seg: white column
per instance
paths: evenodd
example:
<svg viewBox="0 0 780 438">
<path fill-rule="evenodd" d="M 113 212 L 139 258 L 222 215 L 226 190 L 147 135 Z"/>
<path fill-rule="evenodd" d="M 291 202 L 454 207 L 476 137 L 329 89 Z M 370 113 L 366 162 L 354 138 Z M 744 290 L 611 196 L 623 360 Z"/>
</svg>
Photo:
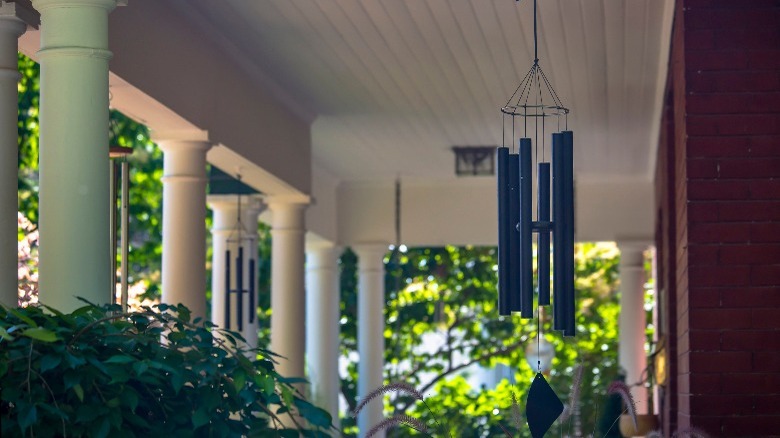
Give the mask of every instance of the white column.
<svg viewBox="0 0 780 438">
<path fill-rule="evenodd" d="M 358 325 L 357 330 L 359 359 L 358 370 L 358 396 L 360 400 L 369 393 L 383 384 L 384 358 L 385 301 L 384 280 L 385 269 L 384 262 L 384 256 L 388 250 L 387 244 L 367 244 L 352 247 L 359 259 L 358 284 Z M 383 407 L 381 398 L 372 402 L 362 410 L 358 418 L 359 437 L 364 437 L 371 428 L 383 419 Z M 385 437 L 384 431 L 376 436 Z"/>
<path fill-rule="evenodd" d="M 307 204 L 298 200 L 281 197 L 271 197 L 266 201 L 272 214 L 271 299 L 272 314 L 271 319 L 271 351 L 282 356 L 276 370 L 285 377 L 304 377 L 305 329 L 305 291 L 304 212 Z"/>
<path fill-rule="evenodd" d="M 631 388 L 632 395 L 636 403 L 637 413 L 648 413 L 648 399 L 647 390 L 643 387 L 635 387 L 630 385 L 638 383 L 646 366 L 646 354 L 644 348 L 645 341 L 646 317 L 644 306 L 644 292 L 645 276 L 643 251 L 649 246 L 645 243 L 618 242 L 618 246 L 621 252 L 621 257 L 619 267 L 620 279 L 619 349 L 618 354 L 620 367 L 626 372 L 626 382 Z"/>
<path fill-rule="evenodd" d="M 41 301 L 62 311 L 69 311 L 82 305 L 75 297 L 80 296 L 96 303 L 107 303 L 111 295 L 110 270 L 108 163 L 108 62 L 112 55 L 108 48 L 108 14 L 117 4 L 117 0 L 33 0 L 33 6 L 41 13 L 40 49 L 38 53 L 40 65 L 40 234 L 39 296 Z"/>
<path fill-rule="evenodd" d="M 231 287 L 236 288 L 237 273 L 235 260 L 238 255 L 239 240 L 238 223 L 238 195 L 209 195 L 207 201 L 213 212 L 212 245 L 212 280 L 211 321 L 216 325 L 238 331 L 237 294 L 231 294 L 230 298 L 231 304 L 230 327 L 226 327 L 225 321 L 226 289 L 226 250 L 231 250 Z M 249 290 L 249 261 L 253 259 L 257 271 L 258 245 L 258 217 L 262 210 L 260 199 L 253 195 L 241 196 L 241 221 L 242 229 L 240 239 L 243 250 L 244 266 L 243 281 L 244 289 Z M 257 348 L 258 321 L 255 308 L 251 308 L 248 293 L 243 296 L 243 329 L 241 333 L 250 348 Z M 255 271 L 255 303 L 257 303 L 257 273 Z M 253 321 L 249 322 L 250 311 L 255 313 Z"/>
<path fill-rule="evenodd" d="M 306 251 L 306 345 L 307 373 L 310 383 L 311 400 L 318 406 L 328 411 L 331 415 L 335 426 L 340 429 L 339 409 L 340 380 L 338 366 L 340 351 L 340 307 L 338 259 L 339 251 L 333 244 L 323 242 L 308 245 Z"/>
<path fill-rule="evenodd" d="M 153 133 L 154 138 L 164 152 L 163 207 L 162 302 L 168 304 L 183 304 L 191 310 L 192 318 L 206 316 L 206 249 L 205 245 L 206 229 L 206 153 L 211 146 L 203 132 L 184 135 L 177 135 L 162 133 Z"/>
<path fill-rule="evenodd" d="M 17 267 L 17 225 L 18 193 L 12 190 L 17 187 L 18 136 L 17 131 L 18 96 L 17 83 L 21 76 L 18 70 L 18 38 L 26 29 L 26 24 L 16 16 L 16 3 L 0 3 L 0 304 L 16 308 L 18 300 L 17 293 L 18 286 Z"/>
</svg>

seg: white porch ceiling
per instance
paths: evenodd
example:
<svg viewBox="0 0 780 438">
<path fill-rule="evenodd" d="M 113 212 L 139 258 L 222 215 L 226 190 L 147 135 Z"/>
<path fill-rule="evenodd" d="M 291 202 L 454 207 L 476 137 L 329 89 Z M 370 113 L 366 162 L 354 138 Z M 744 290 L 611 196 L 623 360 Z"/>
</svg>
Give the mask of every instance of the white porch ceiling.
<svg viewBox="0 0 780 438">
<path fill-rule="evenodd" d="M 214 36 L 225 50 L 253 64 L 295 102 L 293 106 L 313 115 L 312 138 L 313 161 L 343 182 L 395 179 L 444 182 L 454 178 L 452 145 L 496 145 L 501 143 L 501 119 L 499 111 L 532 64 L 532 0 L 360 0 L 168 0 L 181 14 Z M 572 109 L 568 124 L 575 132 L 577 181 L 650 181 L 653 170 L 669 34 L 667 0 L 539 0 L 539 62 L 566 106 Z"/>
</svg>

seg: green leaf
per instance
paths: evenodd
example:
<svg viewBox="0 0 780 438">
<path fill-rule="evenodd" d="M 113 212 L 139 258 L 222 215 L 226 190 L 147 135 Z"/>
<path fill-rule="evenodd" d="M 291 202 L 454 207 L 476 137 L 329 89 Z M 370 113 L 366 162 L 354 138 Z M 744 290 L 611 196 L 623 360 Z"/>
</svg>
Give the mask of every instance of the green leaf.
<svg viewBox="0 0 780 438">
<path fill-rule="evenodd" d="M 48 355 L 43 356 L 40 363 L 40 372 L 43 373 L 56 367 L 62 362 L 62 356 L 50 354 L 46 354 Z"/>
<path fill-rule="evenodd" d="M 138 376 L 142 375 L 149 367 L 146 361 L 141 361 L 137 362 L 132 365 L 133 369 L 133 370 L 136 374 Z"/>
<path fill-rule="evenodd" d="M 247 379 L 246 373 L 241 369 L 237 369 L 233 374 L 233 383 L 236 390 L 239 391 L 243 388 L 246 382 L 246 377 Z"/>
<path fill-rule="evenodd" d="M 172 373 L 171 378 L 171 383 L 176 394 L 178 394 L 185 382 L 185 380 L 181 372 L 175 372 L 177 373 Z"/>
<path fill-rule="evenodd" d="M 131 363 L 136 361 L 136 359 L 130 356 L 126 355 L 114 355 L 105 361 L 106 364 L 124 364 Z"/>
<path fill-rule="evenodd" d="M 56 333 L 50 330 L 40 327 L 33 327 L 25 330 L 20 334 L 42 342 L 48 342 L 46 343 L 54 342 L 58 340 Z"/>
<path fill-rule="evenodd" d="M 139 402 L 139 398 L 137 392 L 133 388 L 129 387 L 125 387 L 123 391 L 120 394 L 120 398 L 123 404 L 129 407 L 131 412 L 135 412 Z"/>
<path fill-rule="evenodd" d="M 197 409 L 192 416 L 193 429 L 196 429 L 208 423 L 209 421 L 209 414 L 202 409 Z"/>
<path fill-rule="evenodd" d="M 18 419 L 19 425 L 23 431 L 29 427 L 37 422 L 37 410 L 35 406 L 36 405 L 24 403 L 19 403 L 18 407 Z"/>
<path fill-rule="evenodd" d="M 331 415 L 326 411 L 317 407 L 306 401 L 299 398 L 295 398 L 294 403 L 300 414 L 311 424 L 320 427 L 326 428 L 330 427 L 332 420 Z"/>
<path fill-rule="evenodd" d="M 13 341 L 15 338 L 8 333 L 5 328 L 1 327 L 0 328 L 0 339 L 2 339 L 11 342 L 9 341 Z"/>
<path fill-rule="evenodd" d="M 27 324 L 32 327 L 36 327 L 38 326 L 33 319 L 30 318 L 17 309 L 10 308 L 6 309 L 12 314 Z"/>
<path fill-rule="evenodd" d="M 75 384 L 73 387 L 73 389 L 80 401 L 83 402 L 84 398 L 84 391 L 80 384 Z"/>
</svg>

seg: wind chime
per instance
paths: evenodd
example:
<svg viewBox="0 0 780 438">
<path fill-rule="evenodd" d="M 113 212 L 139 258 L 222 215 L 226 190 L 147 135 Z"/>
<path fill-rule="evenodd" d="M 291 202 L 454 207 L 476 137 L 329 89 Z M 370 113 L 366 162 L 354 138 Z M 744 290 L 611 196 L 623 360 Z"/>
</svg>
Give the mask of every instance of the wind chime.
<svg viewBox="0 0 780 438">
<path fill-rule="evenodd" d="M 534 42 L 534 58 L 532 66 L 508 101 L 501 109 L 503 142 L 497 153 L 498 215 L 498 265 L 499 314 L 506 316 L 518 311 L 522 318 L 534 318 L 534 310 L 549 305 L 553 305 L 553 329 L 562 331 L 564 336 L 575 336 L 574 256 L 573 161 L 573 132 L 568 130 L 568 110 L 562 103 L 539 64 L 537 29 L 537 0 L 533 4 Z M 539 368 L 528 395 L 526 408 L 529 427 L 534 437 L 543 436 L 563 410 L 563 405 L 545 379 Z M 535 289 L 533 278 L 533 234 L 537 234 L 537 257 L 538 279 Z M 533 216 L 533 163 L 537 169 L 536 221 Z M 545 138 L 548 131 L 552 131 L 551 152 L 549 155 Z M 550 287 L 550 273 L 551 233 L 552 237 L 552 291 Z M 506 139 L 508 130 L 511 134 L 512 151 L 507 145 Z M 541 324 L 537 317 L 537 343 L 541 335 Z"/>
<path fill-rule="evenodd" d="M 253 324 L 256 314 L 256 268 L 254 256 L 244 257 L 244 242 L 253 242 L 251 235 L 244 227 L 242 220 L 241 203 L 242 199 L 241 192 L 237 196 L 237 225 L 227 240 L 227 248 L 225 252 L 225 293 L 224 328 L 229 330 L 234 329 L 231 320 L 232 311 L 231 296 L 236 294 L 236 323 L 235 327 L 239 332 L 243 331 L 244 323 L 244 294 L 248 294 L 249 307 L 247 323 Z M 230 248 L 231 244 L 235 244 L 237 248 L 237 255 L 233 260 Z M 248 269 L 248 284 L 244 284 L 244 277 L 245 269 Z M 235 270 L 235 288 L 232 287 L 231 274 Z M 242 176 L 238 175 L 237 178 L 240 185 Z M 235 269 L 230 268 L 234 261 Z"/>
</svg>

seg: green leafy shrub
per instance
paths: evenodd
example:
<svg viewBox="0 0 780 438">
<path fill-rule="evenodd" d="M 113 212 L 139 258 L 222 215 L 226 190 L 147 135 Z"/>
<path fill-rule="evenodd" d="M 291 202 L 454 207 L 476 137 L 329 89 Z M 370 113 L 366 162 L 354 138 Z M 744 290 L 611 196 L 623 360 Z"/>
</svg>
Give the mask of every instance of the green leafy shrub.
<svg viewBox="0 0 780 438">
<path fill-rule="evenodd" d="M 306 401 L 293 387 L 303 379 L 282 377 L 275 371 L 273 354 L 265 350 L 245 350 L 240 335 L 191 318 L 189 310 L 182 306 L 159 305 L 159 312 L 148 308 L 136 313 L 121 313 L 117 306 L 100 307 L 89 305 L 68 314 L 37 306 L 15 309 L 0 307 L 0 432 L 4 437 L 16 436 L 173 437 L 202 436 L 327 436 L 325 432 L 331 425 L 331 415 Z"/>
</svg>

